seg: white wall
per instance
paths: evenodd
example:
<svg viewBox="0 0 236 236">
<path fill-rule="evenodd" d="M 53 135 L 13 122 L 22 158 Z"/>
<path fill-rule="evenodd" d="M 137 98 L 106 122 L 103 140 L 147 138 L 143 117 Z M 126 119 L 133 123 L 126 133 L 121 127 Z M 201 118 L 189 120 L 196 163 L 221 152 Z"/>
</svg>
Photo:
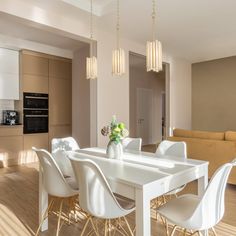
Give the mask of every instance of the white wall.
<svg viewBox="0 0 236 236">
<path fill-rule="evenodd" d="M 126 74 L 121 78 L 113 78 L 111 74 L 111 52 L 115 45 L 115 36 L 114 32 L 106 33 L 100 27 L 95 34 L 98 42 L 97 46 L 98 54 L 98 65 L 97 98 L 97 138 L 99 147 L 107 145 L 107 139 L 101 136 L 100 129 L 105 125 L 109 123 L 113 114 L 117 115 L 118 119 L 128 124 L 129 122 L 129 90 L 128 51 L 130 51 L 145 55 L 145 46 L 126 39 L 121 39 L 121 44 L 126 52 Z M 60 33 L 64 32 L 65 35 L 75 38 L 78 36 L 78 39 L 85 38 L 89 35 L 88 15 L 81 11 L 76 18 L 72 18 L 69 12 L 64 11 L 62 16 L 61 11 L 55 8 L 53 12 L 34 6 L 34 1 L 1 0 L 0 11 L 19 17 L 22 21 L 39 26 L 35 23 L 39 23 L 40 27 Z M 170 126 L 175 127 L 190 128 L 191 124 L 191 64 L 178 58 L 174 58 L 164 53 L 164 61 L 170 63 L 170 92 L 171 96 L 170 101 Z"/>
<path fill-rule="evenodd" d="M 4 48 L 15 49 L 15 50 L 26 49 L 35 51 L 39 52 L 67 58 L 71 58 L 70 59 L 74 56 L 73 55 L 72 51 L 59 48 L 43 44 L 39 43 L 12 37 L 0 34 L 0 47 Z"/>
<path fill-rule="evenodd" d="M 89 45 L 86 47 L 84 47 L 75 52 L 74 54 L 72 66 L 72 120 L 73 126 L 72 133 L 73 137 L 77 140 L 81 148 L 88 147 L 90 146 L 90 81 L 86 79 L 86 59 L 89 55 Z"/>
</svg>

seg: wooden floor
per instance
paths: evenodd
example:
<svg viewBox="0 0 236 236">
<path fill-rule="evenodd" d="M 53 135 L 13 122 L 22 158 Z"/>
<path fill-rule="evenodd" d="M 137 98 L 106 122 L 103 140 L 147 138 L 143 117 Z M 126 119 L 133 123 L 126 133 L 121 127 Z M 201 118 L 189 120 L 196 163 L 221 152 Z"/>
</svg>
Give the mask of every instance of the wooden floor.
<svg viewBox="0 0 236 236">
<path fill-rule="evenodd" d="M 33 235 L 37 228 L 38 222 L 38 165 L 34 163 L 22 166 L 18 166 L 9 168 L 0 168 L 0 236 L 20 236 Z M 226 212 L 223 221 L 215 228 L 219 236 L 231 236 L 236 235 L 236 186 L 228 186 L 226 194 Z M 83 221 L 77 224 L 69 226 L 65 225 L 62 227 L 60 235 L 71 236 L 76 235 L 80 235 L 81 229 L 84 223 Z M 152 235 L 164 236 L 164 230 L 161 224 L 153 219 L 152 222 Z M 51 236 L 55 235 L 56 221 L 55 217 L 51 215 L 49 223 L 50 226 L 48 231 L 40 234 L 43 235 Z M 186 192 L 196 192 L 196 184 L 192 183 L 187 186 Z M 132 225 L 134 222 L 134 214 L 128 217 Z"/>
</svg>

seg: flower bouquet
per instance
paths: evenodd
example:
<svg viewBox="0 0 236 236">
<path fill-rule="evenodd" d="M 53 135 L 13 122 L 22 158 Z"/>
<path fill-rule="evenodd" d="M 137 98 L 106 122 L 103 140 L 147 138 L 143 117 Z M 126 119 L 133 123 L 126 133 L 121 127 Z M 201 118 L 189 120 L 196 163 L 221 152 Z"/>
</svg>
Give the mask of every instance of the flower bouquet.
<svg viewBox="0 0 236 236">
<path fill-rule="evenodd" d="M 129 131 L 125 128 L 125 124 L 123 123 L 118 123 L 115 116 L 113 116 L 111 124 L 102 128 L 101 132 L 103 136 L 109 136 L 110 141 L 109 142 L 107 148 L 107 154 L 109 158 L 120 159 L 122 159 L 123 152 L 123 148 L 121 144 L 122 139 L 123 139 L 129 135 Z"/>
</svg>

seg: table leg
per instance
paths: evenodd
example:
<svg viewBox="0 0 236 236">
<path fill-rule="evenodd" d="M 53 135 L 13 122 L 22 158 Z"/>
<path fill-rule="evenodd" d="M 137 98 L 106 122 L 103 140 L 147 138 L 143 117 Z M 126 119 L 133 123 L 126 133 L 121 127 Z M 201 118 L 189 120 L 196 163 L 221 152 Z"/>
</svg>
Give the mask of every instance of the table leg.
<svg viewBox="0 0 236 236">
<path fill-rule="evenodd" d="M 45 190 L 43 184 L 42 171 L 40 165 L 39 167 L 39 223 L 40 225 L 43 216 L 48 206 L 48 194 Z M 43 225 L 42 223 L 41 231 L 44 231 L 48 229 L 48 219 L 45 219 Z"/>
<path fill-rule="evenodd" d="M 208 170 L 206 167 L 205 171 L 205 175 L 202 177 L 198 179 L 198 196 L 203 196 L 203 195 L 208 184 Z M 203 236 L 207 236 L 208 234 L 207 230 L 203 231 L 201 231 L 201 232 Z"/>
<path fill-rule="evenodd" d="M 150 199 L 145 196 L 145 191 L 144 193 L 143 189 L 136 189 L 135 195 L 136 194 L 135 200 L 136 208 L 136 236 L 150 236 L 151 234 L 151 229 L 150 210 Z"/>
</svg>

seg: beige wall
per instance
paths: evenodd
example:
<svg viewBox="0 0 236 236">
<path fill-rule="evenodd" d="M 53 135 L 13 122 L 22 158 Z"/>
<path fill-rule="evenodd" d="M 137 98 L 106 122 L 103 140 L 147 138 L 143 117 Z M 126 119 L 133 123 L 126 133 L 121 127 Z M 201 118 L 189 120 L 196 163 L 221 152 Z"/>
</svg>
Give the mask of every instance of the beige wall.
<svg viewBox="0 0 236 236">
<path fill-rule="evenodd" d="M 162 94 L 165 90 L 165 71 L 159 72 L 161 73 L 146 72 L 145 61 L 145 57 L 140 56 L 138 55 L 130 54 L 129 58 L 130 64 L 129 74 L 130 86 L 129 85 L 130 95 L 130 136 L 133 137 L 137 137 L 137 89 L 140 88 L 151 89 L 153 96 L 153 114 L 151 128 L 152 126 L 152 132 L 150 135 L 151 143 L 156 143 L 157 141 L 161 141 L 162 137 Z M 139 65 L 135 65 L 136 62 Z"/>
<path fill-rule="evenodd" d="M 81 148 L 90 146 L 90 80 L 86 80 L 86 59 L 89 55 L 89 45 L 86 47 L 84 47 L 75 52 L 72 65 L 72 133 L 73 137 L 77 140 Z"/>
<path fill-rule="evenodd" d="M 226 58 L 221 59 L 198 63 L 192 64 L 192 125 L 193 129 L 215 131 L 236 130 L 236 90 L 236 56 L 232 57 Z"/>
</svg>

